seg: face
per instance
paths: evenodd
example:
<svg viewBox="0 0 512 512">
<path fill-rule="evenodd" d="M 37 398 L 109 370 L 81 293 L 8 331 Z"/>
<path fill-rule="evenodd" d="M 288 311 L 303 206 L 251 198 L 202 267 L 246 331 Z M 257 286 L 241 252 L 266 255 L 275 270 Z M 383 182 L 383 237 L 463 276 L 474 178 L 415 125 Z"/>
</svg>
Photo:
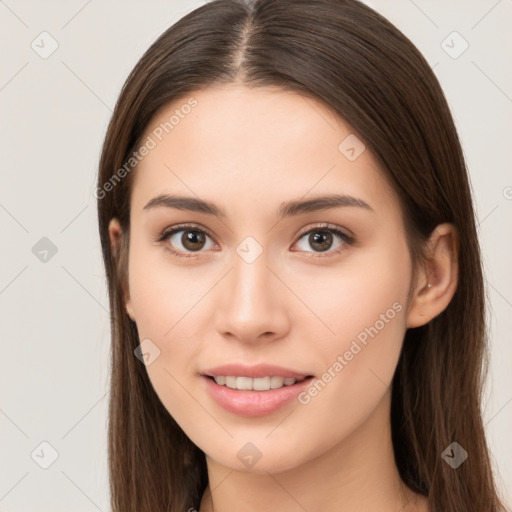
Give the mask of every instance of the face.
<svg viewBox="0 0 512 512">
<path fill-rule="evenodd" d="M 127 309 L 151 355 L 146 368 L 151 382 L 163 405 L 195 444 L 220 465 L 243 471 L 274 472 L 294 468 L 348 442 L 389 398 L 389 389 L 407 326 L 407 303 L 412 267 L 398 200 L 369 149 L 364 147 L 352 128 L 326 105 L 315 100 L 273 88 L 250 89 L 239 85 L 229 85 L 200 91 L 161 110 L 150 123 L 142 140 L 152 147 L 135 170 L 131 203 Z"/>
</svg>

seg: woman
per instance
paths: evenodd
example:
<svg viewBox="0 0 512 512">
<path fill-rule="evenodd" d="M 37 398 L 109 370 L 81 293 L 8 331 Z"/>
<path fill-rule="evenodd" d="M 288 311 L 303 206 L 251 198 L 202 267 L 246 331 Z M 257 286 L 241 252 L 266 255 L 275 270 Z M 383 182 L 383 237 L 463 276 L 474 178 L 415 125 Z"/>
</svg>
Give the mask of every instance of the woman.
<svg viewBox="0 0 512 512">
<path fill-rule="evenodd" d="M 109 287 L 112 321 L 112 370 L 109 435 L 112 511 L 245 510 L 496 512 L 503 509 L 494 484 L 480 411 L 485 335 L 483 281 L 473 209 L 464 158 L 447 103 L 433 72 L 412 43 L 380 15 L 355 0 L 214 0 L 182 18 L 151 46 L 128 77 L 113 115 L 103 147 L 97 190 L 100 234 Z"/>
</svg>

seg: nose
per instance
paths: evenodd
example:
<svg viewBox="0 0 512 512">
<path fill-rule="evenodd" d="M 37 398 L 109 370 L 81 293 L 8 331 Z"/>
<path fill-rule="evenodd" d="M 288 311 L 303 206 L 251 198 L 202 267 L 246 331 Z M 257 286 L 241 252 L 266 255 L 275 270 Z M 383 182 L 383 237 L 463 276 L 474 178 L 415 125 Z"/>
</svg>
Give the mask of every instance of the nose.
<svg viewBox="0 0 512 512">
<path fill-rule="evenodd" d="M 225 278 L 219 291 L 219 302 L 216 316 L 217 330 L 222 336 L 248 343 L 276 340 L 286 335 L 290 327 L 289 314 L 291 304 L 286 304 L 290 299 L 290 293 L 268 264 L 264 251 L 256 261 L 248 263 L 235 254 L 233 260 L 233 267 Z"/>
</svg>

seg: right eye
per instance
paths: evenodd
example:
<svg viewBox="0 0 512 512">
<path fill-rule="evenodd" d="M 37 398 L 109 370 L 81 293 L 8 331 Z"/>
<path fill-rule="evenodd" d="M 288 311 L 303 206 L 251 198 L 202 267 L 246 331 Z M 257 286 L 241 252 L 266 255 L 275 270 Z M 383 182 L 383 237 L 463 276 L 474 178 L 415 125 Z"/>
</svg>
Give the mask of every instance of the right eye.
<svg viewBox="0 0 512 512">
<path fill-rule="evenodd" d="M 188 257 L 193 256 L 193 253 L 201 252 L 201 251 L 207 244 L 207 239 L 210 239 L 210 247 L 205 247 L 208 249 L 216 246 L 210 236 L 203 230 L 193 225 L 179 225 L 165 231 L 159 239 L 160 242 L 166 242 L 172 252 L 178 256 Z"/>
</svg>

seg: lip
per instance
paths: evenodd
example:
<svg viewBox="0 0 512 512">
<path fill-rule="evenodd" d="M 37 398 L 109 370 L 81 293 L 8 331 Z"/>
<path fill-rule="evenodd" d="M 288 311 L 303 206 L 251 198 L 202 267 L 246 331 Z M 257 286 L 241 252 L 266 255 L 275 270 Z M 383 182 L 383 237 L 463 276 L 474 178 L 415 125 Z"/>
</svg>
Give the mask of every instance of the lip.
<svg viewBox="0 0 512 512">
<path fill-rule="evenodd" d="M 201 375 L 208 393 L 217 404 L 228 412 L 248 417 L 259 417 L 271 414 L 291 403 L 312 381 L 315 377 L 270 365 L 261 365 L 250 367 L 242 367 L 238 365 L 225 365 L 208 371 Z M 249 377 L 277 376 L 286 377 L 305 378 L 301 381 L 289 386 L 283 386 L 282 388 L 263 391 L 245 390 L 237 390 L 216 384 L 212 377 L 221 375 L 231 375 Z"/>
<path fill-rule="evenodd" d="M 301 379 L 311 375 L 312 374 L 299 372 L 279 366 L 266 364 L 261 364 L 248 366 L 237 364 L 227 364 L 206 370 L 200 373 L 204 375 L 213 377 L 218 376 L 237 376 L 256 378 L 270 376 L 278 376 L 286 378 L 292 378 Z"/>
</svg>

